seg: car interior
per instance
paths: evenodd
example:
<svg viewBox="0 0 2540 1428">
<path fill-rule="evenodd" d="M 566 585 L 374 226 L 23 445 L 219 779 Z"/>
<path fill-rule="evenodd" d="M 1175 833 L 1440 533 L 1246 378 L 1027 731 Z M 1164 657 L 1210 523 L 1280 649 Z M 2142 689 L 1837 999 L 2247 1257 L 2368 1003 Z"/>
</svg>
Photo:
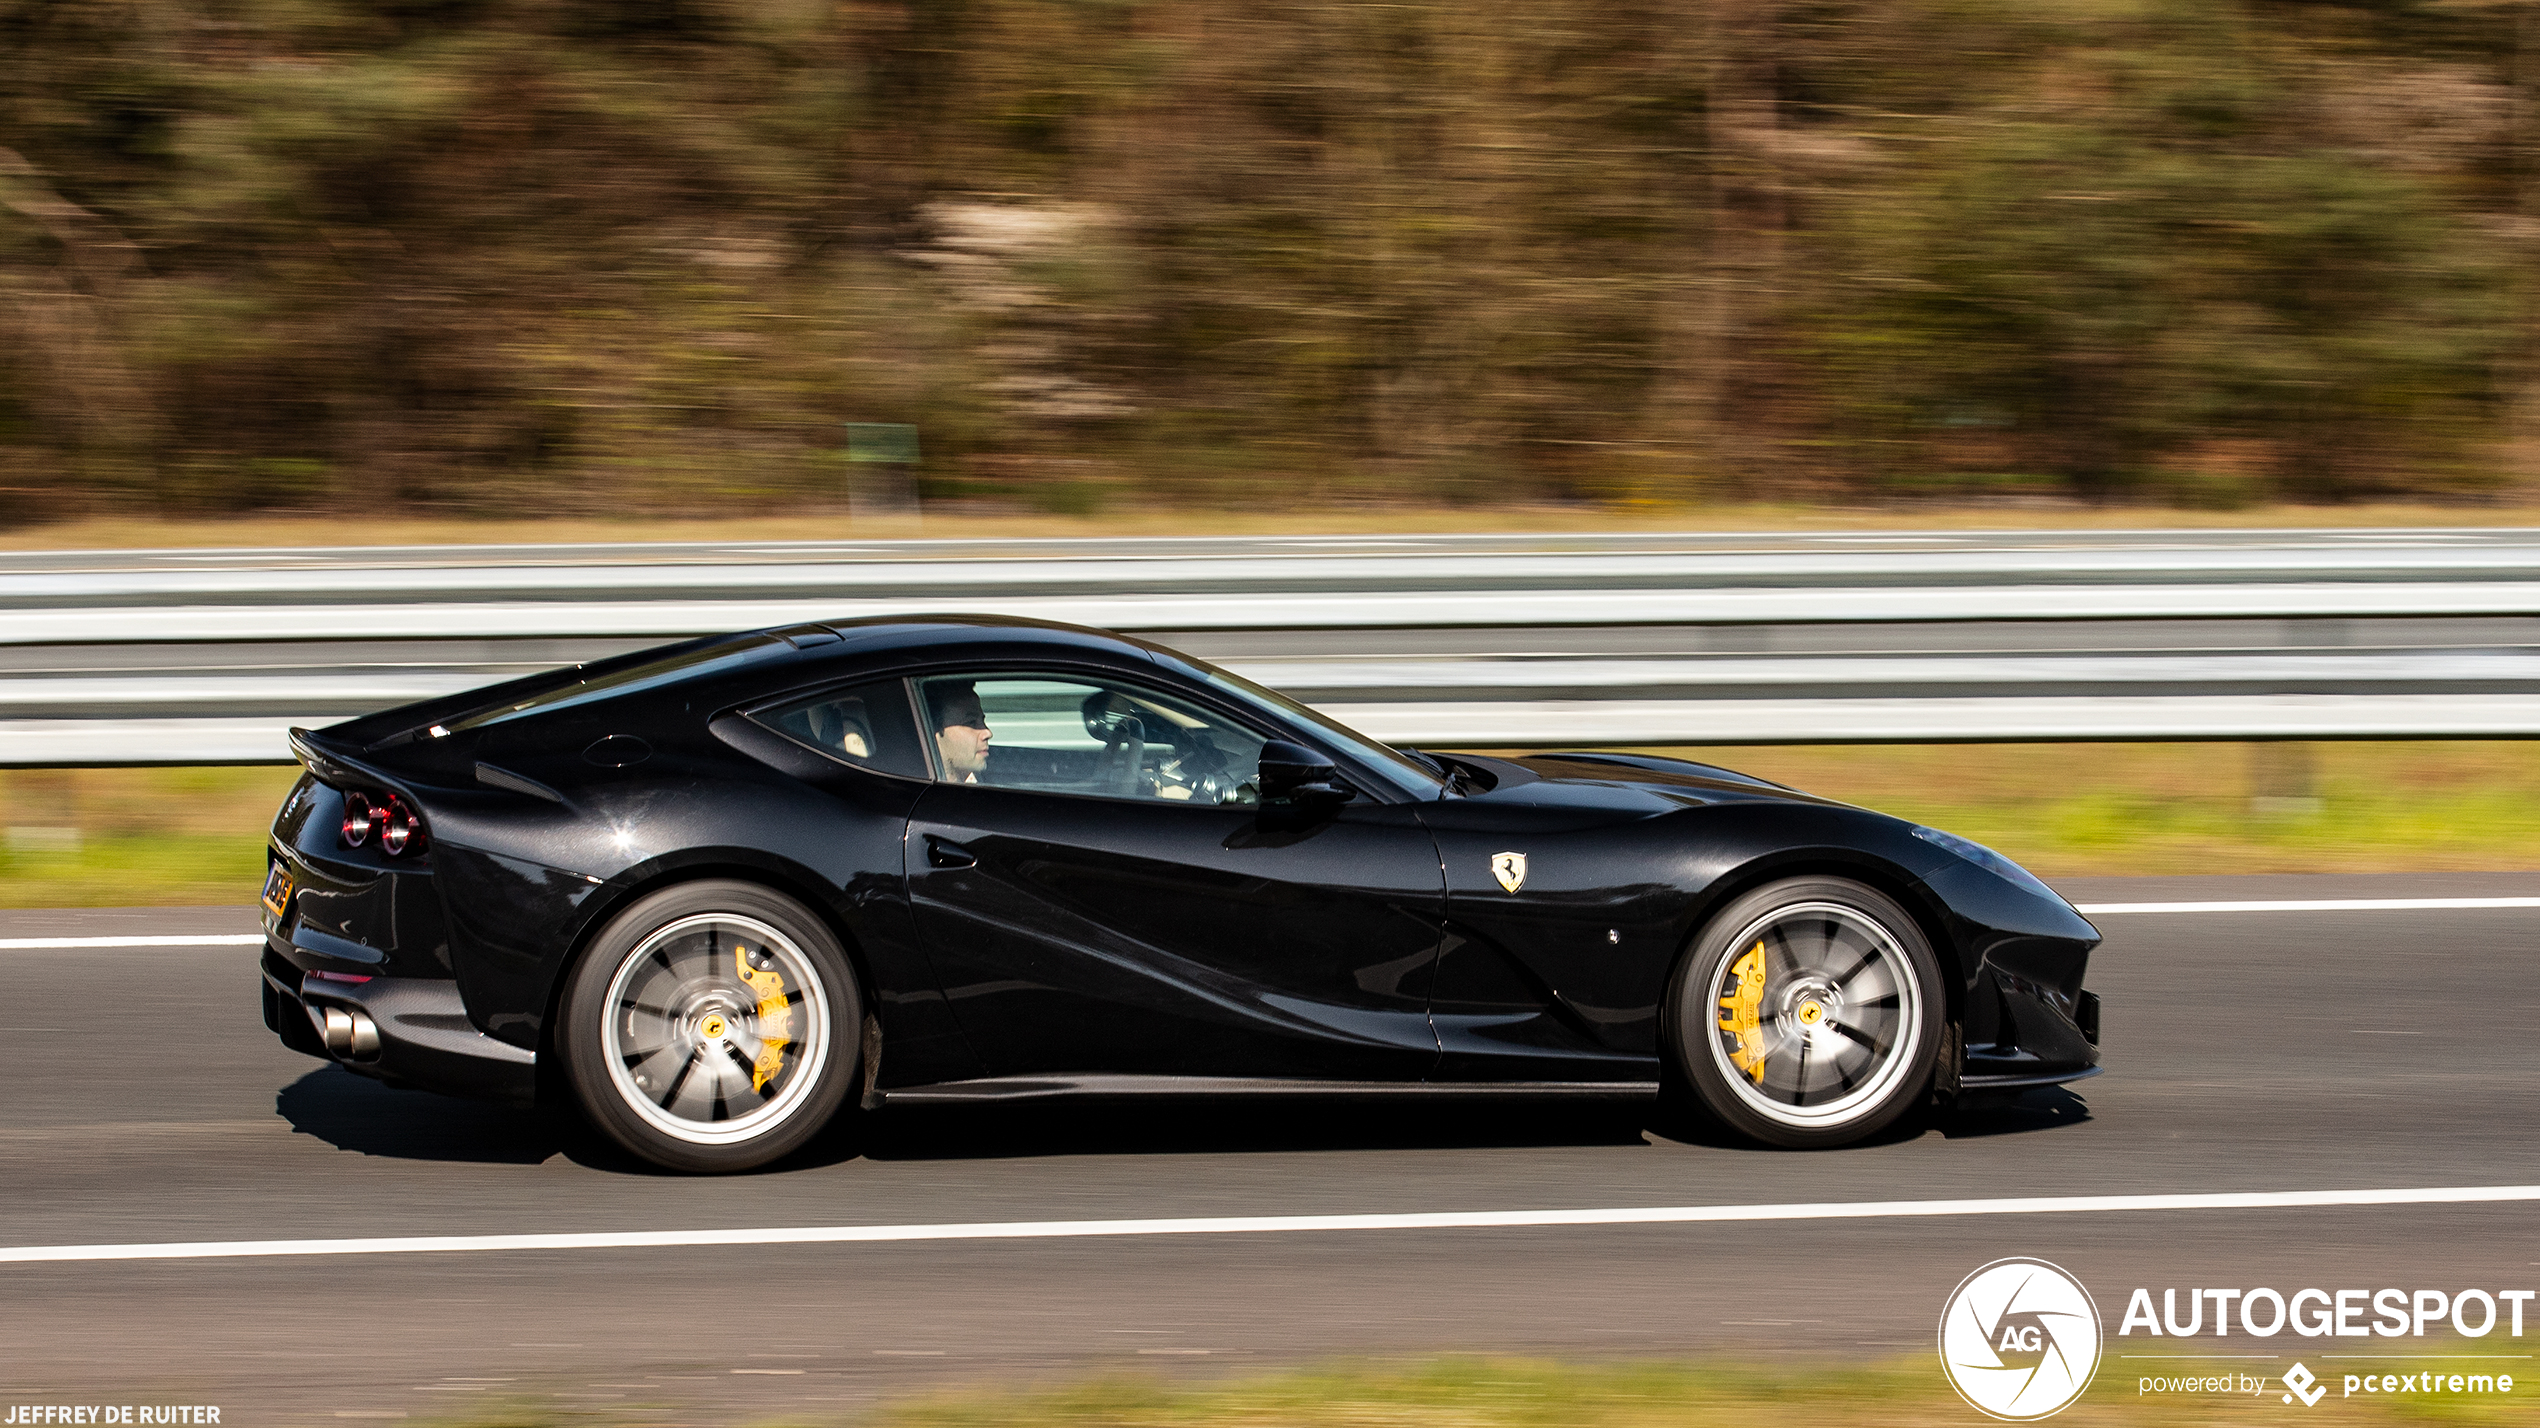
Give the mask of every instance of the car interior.
<svg viewBox="0 0 2540 1428">
<path fill-rule="evenodd" d="M 1147 691 L 1082 681 L 1029 677 L 960 677 L 975 689 L 994 739 L 981 784 L 1054 793 L 1215 804 L 1257 803 L 1255 776 L 1264 737 L 1210 712 Z"/>
</svg>

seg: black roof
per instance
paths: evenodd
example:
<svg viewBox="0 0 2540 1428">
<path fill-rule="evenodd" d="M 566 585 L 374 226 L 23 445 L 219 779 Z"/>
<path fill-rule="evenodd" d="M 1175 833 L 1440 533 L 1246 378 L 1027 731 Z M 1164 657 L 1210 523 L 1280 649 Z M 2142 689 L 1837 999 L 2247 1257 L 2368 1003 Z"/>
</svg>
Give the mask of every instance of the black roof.
<svg viewBox="0 0 2540 1428">
<path fill-rule="evenodd" d="M 458 732 L 514 712 L 535 718 L 537 706 L 570 702 L 620 697 L 606 691 L 610 685 L 652 701 L 675 693 L 688 703 L 704 699 L 720 708 L 825 676 L 830 665 L 844 678 L 866 663 L 890 664 L 892 655 L 909 651 L 963 648 L 989 655 L 1005 650 L 1022 657 L 1064 650 L 1099 664 L 1146 664 L 1159 655 L 1183 658 L 1160 646 L 1103 630 L 1019 617 L 951 612 L 888 616 L 788 625 L 682 641 L 408 704 L 330 726 L 319 737 L 320 746 L 375 752 L 414 739 L 437 725 Z"/>
</svg>

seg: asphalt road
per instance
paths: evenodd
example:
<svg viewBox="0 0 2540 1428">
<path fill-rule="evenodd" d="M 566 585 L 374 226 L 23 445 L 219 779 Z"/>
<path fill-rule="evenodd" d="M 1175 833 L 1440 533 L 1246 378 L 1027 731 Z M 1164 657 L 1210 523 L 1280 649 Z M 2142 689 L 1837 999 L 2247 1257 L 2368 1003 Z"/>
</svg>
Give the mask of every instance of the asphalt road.
<svg viewBox="0 0 2540 1428">
<path fill-rule="evenodd" d="M 1550 1208 L 2540 1183 L 2540 1087 L 2529 1030 L 2540 1008 L 2539 911 L 2112 915 L 2090 984 L 2105 997 L 2109 1075 L 1839 1152 L 1796 1154 L 1666 1138 L 1629 1108 L 1561 1106 L 1114 1104 L 885 1111 L 772 1174 L 709 1181 L 650 1174 L 551 1120 L 374 1085 L 284 1050 L 258 1022 L 251 949 L 0 951 L 0 1245 L 1172 1216 Z M 0 1266 L 0 1403 L 214 1403 L 227 1426 L 451 1413 L 483 1397 L 531 1393 L 632 1421 L 727 1422 L 854 1406 L 947 1381 L 1062 1379 L 1120 1368 L 1218 1372 L 1364 1353 L 1537 1350 L 1598 1357 L 1748 1352 L 1847 1359 L 1926 1353 L 1942 1298 L 1971 1269 L 2006 1254 L 2042 1255 L 2078 1273 L 2112 1322 L 2133 1286 L 2540 1288 L 2540 1222 L 2527 1204 L 987 1242 L 437 1254 L 433 1256 Z M 2540 892 L 2540 875 L 2075 881 L 2077 901 L 2517 895 Z M 252 930 L 244 909 L 0 914 L 0 938 Z"/>
</svg>

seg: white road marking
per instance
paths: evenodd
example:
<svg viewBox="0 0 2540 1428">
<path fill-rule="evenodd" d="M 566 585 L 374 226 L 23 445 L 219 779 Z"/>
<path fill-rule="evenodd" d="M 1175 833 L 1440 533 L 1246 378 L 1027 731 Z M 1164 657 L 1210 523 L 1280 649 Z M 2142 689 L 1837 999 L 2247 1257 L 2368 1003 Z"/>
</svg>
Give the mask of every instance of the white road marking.
<svg viewBox="0 0 2540 1428">
<path fill-rule="evenodd" d="M 197 947 L 262 945 L 266 939 L 262 933 L 238 934 L 74 937 L 62 938 L 0 938 L 0 951 L 63 950 L 103 948 Z"/>
<path fill-rule="evenodd" d="M 2077 910 L 2087 916 L 2142 913 L 2201 913 L 2438 910 L 2540 908 L 2540 897 L 2464 897 L 2460 898 L 2270 900 L 2077 904 Z"/>
<path fill-rule="evenodd" d="M 2246 1210 L 2540 1202 L 2540 1185 L 2273 1192 L 2245 1192 L 1507 1211 L 1342 1214 L 839 1226 L 783 1228 L 31 1246 L 0 1247 L 0 1264 L 516 1251 L 1049 1239 L 1391 1230 L 1426 1230 L 1774 1222 L 2144 1211 Z"/>
</svg>

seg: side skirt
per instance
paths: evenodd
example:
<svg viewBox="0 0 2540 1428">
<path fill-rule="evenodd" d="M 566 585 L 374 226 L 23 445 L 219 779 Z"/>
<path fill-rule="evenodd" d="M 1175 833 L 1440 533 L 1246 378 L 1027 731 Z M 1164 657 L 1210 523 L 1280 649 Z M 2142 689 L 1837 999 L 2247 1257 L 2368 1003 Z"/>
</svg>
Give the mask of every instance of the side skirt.
<svg viewBox="0 0 2540 1428">
<path fill-rule="evenodd" d="M 1453 1097 L 1467 1099 L 1556 1099 L 1655 1100 L 1660 1090 L 1657 1082 L 1373 1082 L 1094 1073 L 1022 1077 L 985 1078 L 880 1091 L 878 1101 L 883 1105 L 999 1102 L 1061 1097 L 1150 1097 L 1155 1096 L 1349 1098 Z"/>
</svg>

